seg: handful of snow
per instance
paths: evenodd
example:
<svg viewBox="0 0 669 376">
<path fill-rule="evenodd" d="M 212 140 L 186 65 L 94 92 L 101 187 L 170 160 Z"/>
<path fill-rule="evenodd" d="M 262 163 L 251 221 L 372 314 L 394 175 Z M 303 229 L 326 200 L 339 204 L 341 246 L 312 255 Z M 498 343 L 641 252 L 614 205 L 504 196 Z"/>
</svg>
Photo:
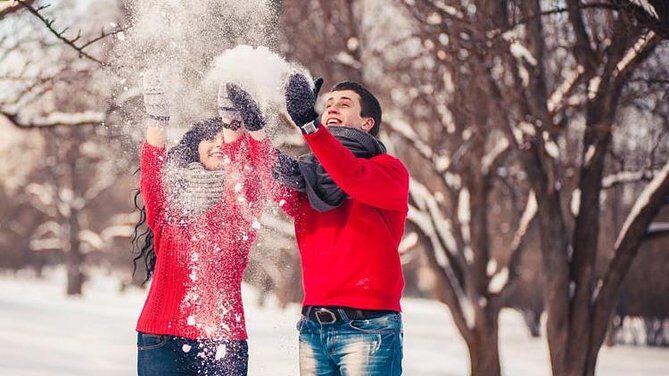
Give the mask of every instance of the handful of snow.
<svg viewBox="0 0 669 376">
<path fill-rule="evenodd" d="M 295 64 L 289 63 L 283 58 L 263 46 L 255 48 L 248 45 L 239 45 L 231 49 L 226 50 L 222 54 L 215 58 L 213 66 L 205 76 L 205 83 L 211 92 L 215 92 L 220 84 L 230 82 L 237 84 L 249 93 L 259 105 L 268 122 L 270 127 L 275 123 L 279 112 L 285 110 L 285 86 L 290 75 L 297 72 L 305 74 L 313 83 L 312 78 L 307 70 Z"/>
</svg>

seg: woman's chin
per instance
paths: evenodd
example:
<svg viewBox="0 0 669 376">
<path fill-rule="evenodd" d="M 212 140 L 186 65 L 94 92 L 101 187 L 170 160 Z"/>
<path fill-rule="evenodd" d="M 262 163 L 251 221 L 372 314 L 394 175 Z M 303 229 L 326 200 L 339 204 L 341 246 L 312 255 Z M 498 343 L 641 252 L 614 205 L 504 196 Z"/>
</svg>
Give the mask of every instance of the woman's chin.
<svg viewBox="0 0 669 376">
<path fill-rule="evenodd" d="M 223 158 L 219 158 L 213 157 L 214 158 L 210 158 L 210 160 L 206 162 L 208 163 L 203 164 L 206 170 L 214 171 L 218 170 L 222 170 L 224 166 L 224 160 Z"/>
</svg>

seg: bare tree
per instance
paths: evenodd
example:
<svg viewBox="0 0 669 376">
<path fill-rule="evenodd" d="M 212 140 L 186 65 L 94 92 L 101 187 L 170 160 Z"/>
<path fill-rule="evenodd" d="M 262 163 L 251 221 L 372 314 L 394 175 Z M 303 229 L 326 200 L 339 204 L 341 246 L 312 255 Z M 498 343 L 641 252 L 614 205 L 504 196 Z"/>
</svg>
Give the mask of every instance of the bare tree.
<svg viewBox="0 0 669 376">
<path fill-rule="evenodd" d="M 65 30 L 56 33 L 60 42 L 53 43 L 49 36 L 53 31 L 53 20 L 41 14 L 47 6 L 32 7 L 31 2 L 15 2 L 30 13 L 19 12 L 20 8 L 12 8 L 15 19 L 2 19 L 3 24 L 11 21 L 15 34 L 2 34 L 3 53 L 0 61 L 10 61 L 0 72 L 0 81 L 6 89 L 0 96 L 0 114 L 4 121 L 20 129 L 39 129 L 44 139 L 43 164 L 37 167 L 42 170 L 26 188 L 26 198 L 34 209 L 39 210 L 46 219 L 28 236 L 31 250 L 60 249 L 65 253 L 68 276 L 67 295 L 81 294 L 85 277 L 83 269 L 86 250 L 106 248 L 116 236 L 129 237 L 131 232 L 126 228 L 120 232 L 110 230 L 116 223 L 91 223 L 92 213 L 102 205 L 100 199 L 109 198 L 107 193 L 117 185 L 122 172 L 127 170 L 124 159 L 110 161 L 108 155 L 121 155 L 119 140 L 111 136 L 111 128 L 104 127 L 118 107 L 105 99 L 108 95 L 95 80 L 100 80 L 97 59 L 80 60 L 81 56 L 91 56 L 82 51 L 110 34 L 103 34 L 78 47 L 74 44 L 83 34 L 70 41 L 64 37 Z M 36 17 L 43 21 L 47 31 L 23 21 L 22 17 Z M 76 47 L 77 55 L 72 55 L 72 46 Z"/>
<path fill-rule="evenodd" d="M 539 1 L 485 2 L 468 2 L 468 7 L 454 1 L 445 6 L 431 1 L 416 1 L 406 8 L 417 21 L 423 37 L 431 35 L 448 36 L 446 46 L 434 37 L 430 39 L 434 52 L 446 64 L 455 59 L 450 77 L 457 92 L 466 89 L 477 93 L 471 97 L 455 92 L 449 107 L 457 126 L 458 112 L 466 110 L 472 133 L 492 130 L 483 126 L 491 120 L 499 126 L 527 175 L 527 182 L 537 201 L 536 214 L 540 230 L 546 287 L 547 333 L 554 375 L 592 375 L 620 284 L 646 234 L 649 224 L 664 203 L 669 187 L 669 165 L 661 161 L 649 167 L 653 179 L 641 193 L 618 233 L 614 246 L 614 256 L 601 276 L 595 273 L 601 210 L 600 204 L 607 156 L 618 120 L 624 90 L 630 97 L 639 95 L 630 84 L 636 72 L 642 71 L 651 57 L 667 52 L 660 47 L 667 19 L 659 19 L 659 11 L 650 13 L 657 19 L 650 23 L 647 16 L 654 7 L 645 1 L 643 7 L 630 2 L 588 3 L 567 0 L 565 8 L 546 9 L 549 5 Z M 576 139 L 580 154 L 574 159 L 563 146 Z M 475 172 L 480 153 L 473 153 L 470 165 Z M 477 374 L 498 374 L 498 370 L 489 368 Z M 571 123 L 584 122 L 584 129 L 580 131 Z M 472 220 L 478 216 L 472 200 Z M 573 213 L 564 203 L 571 198 Z M 481 231 L 486 231 L 485 221 L 479 220 Z M 474 182 L 472 186 L 485 187 L 481 182 Z M 482 276 L 482 265 L 474 265 Z"/>
</svg>

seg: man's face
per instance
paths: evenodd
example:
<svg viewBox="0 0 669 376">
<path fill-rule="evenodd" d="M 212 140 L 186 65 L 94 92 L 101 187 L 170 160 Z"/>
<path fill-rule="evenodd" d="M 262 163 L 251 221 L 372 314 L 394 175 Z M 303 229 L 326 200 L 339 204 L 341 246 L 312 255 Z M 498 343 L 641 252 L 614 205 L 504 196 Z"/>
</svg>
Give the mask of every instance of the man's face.
<svg viewBox="0 0 669 376">
<path fill-rule="evenodd" d="M 217 134 L 214 138 L 202 140 L 198 145 L 199 159 L 203 166 L 208 170 L 219 170 L 223 168 L 224 164 L 224 158 L 221 149 L 223 141 L 223 132 Z"/>
<path fill-rule="evenodd" d="M 358 94 L 351 90 L 343 90 L 341 91 L 335 91 L 328 94 L 326 102 L 326 107 L 321 117 L 321 123 L 327 127 L 332 126 L 345 126 L 369 132 L 374 125 L 374 120 L 370 117 L 361 117 L 361 99 Z"/>
</svg>

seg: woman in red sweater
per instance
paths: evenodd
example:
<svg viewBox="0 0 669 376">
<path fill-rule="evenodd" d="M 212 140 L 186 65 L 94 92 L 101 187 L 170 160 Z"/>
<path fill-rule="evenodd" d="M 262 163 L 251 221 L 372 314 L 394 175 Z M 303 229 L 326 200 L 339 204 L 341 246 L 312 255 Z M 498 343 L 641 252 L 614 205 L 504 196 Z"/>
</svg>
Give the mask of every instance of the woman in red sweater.
<svg viewBox="0 0 669 376">
<path fill-rule="evenodd" d="M 264 119 L 257 105 L 249 95 L 235 84 L 222 85 L 219 91 L 219 116 L 196 123 L 171 150 L 165 150 L 165 128 L 169 121 L 169 107 L 160 77 L 154 72 L 146 72 L 144 80 L 144 103 L 148 115 L 146 137 L 141 153 L 140 191 L 145 207 L 142 217 L 149 229 L 135 261 L 144 260 L 151 286 L 136 328 L 138 332 L 138 375 L 246 375 L 248 359 L 247 337 L 241 298 L 241 283 L 249 252 L 255 238 L 262 205 L 259 194 L 269 173 L 271 145 L 263 133 Z"/>
</svg>

